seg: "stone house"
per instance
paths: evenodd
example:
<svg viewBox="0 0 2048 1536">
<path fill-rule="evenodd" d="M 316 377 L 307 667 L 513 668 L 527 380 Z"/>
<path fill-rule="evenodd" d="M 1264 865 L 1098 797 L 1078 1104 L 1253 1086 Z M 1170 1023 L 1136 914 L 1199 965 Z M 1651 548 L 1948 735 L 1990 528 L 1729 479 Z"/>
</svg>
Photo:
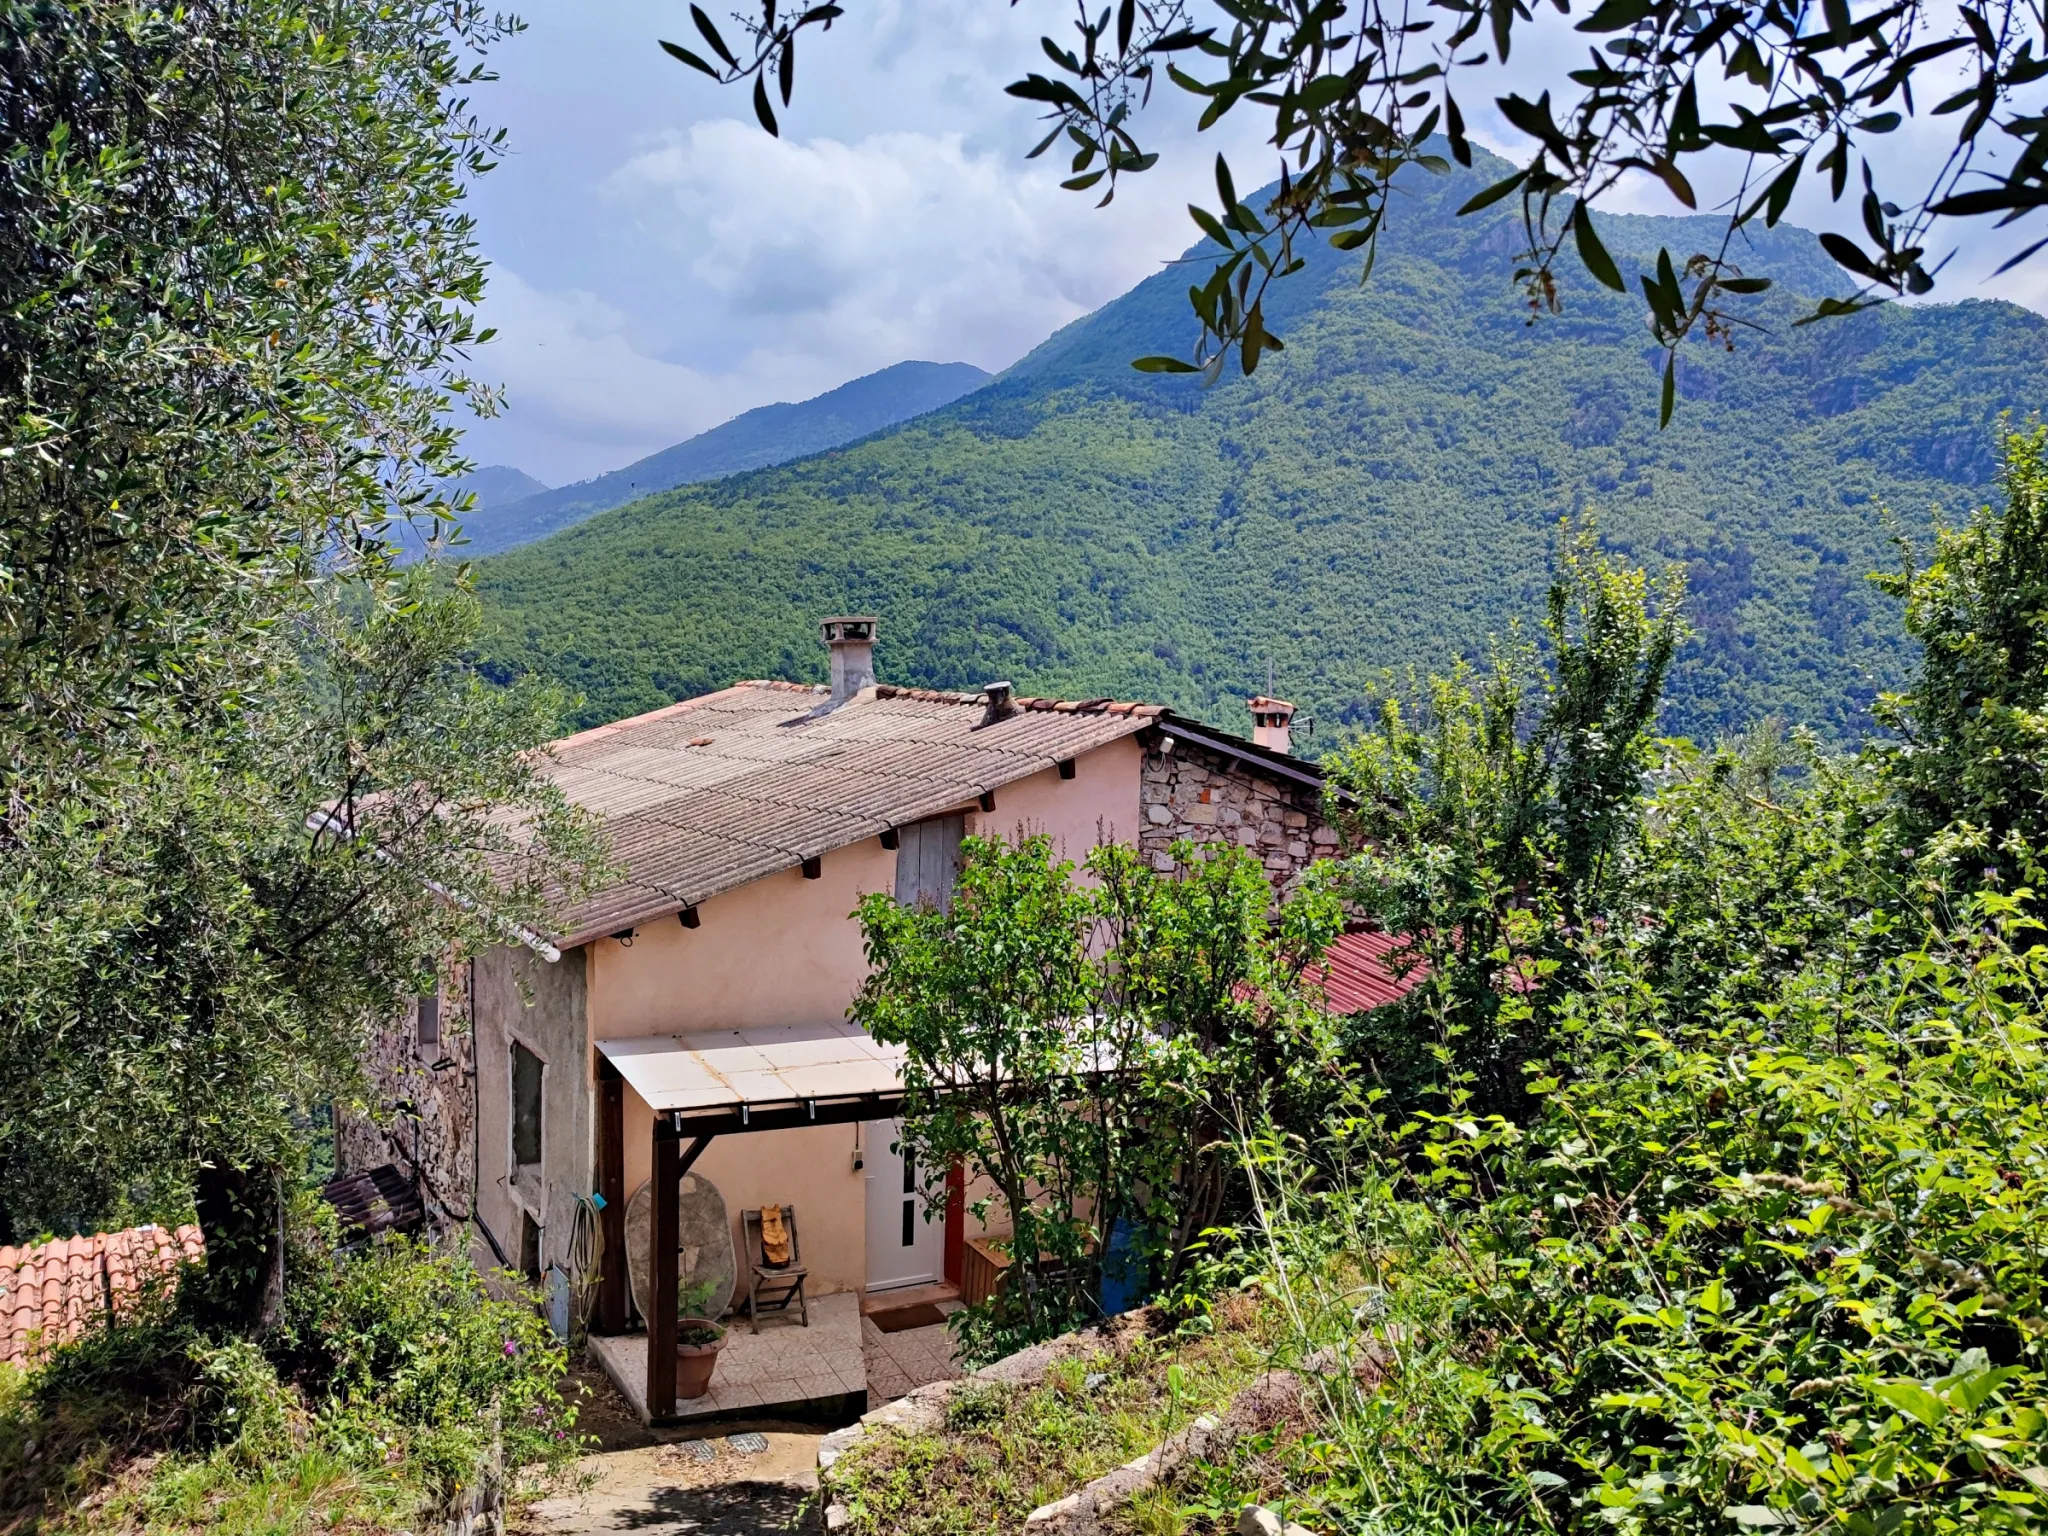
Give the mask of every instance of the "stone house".
<svg viewBox="0 0 2048 1536">
<path fill-rule="evenodd" d="M 830 686 L 751 681 L 554 742 L 550 771 L 569 797 L 603 820 L 621 879 L 561 916 L 555 932 L 487 951 L 378 1039 L 371 1064 L 381 1116 L 344 1125 L 338 1138 L 344 1168 L 395 1162 L 415 1173 L 434 1221 L 471 1230 L 485 1259 L 547 1281 L 562 1316 L 594 1290 L 599 1333 L 630 1328 L 633 1313 L 622 1265 L 590 1260 L 623 1252 L 628 1200 L 680 1163 L 717 1187 L 736 1227 L 742 1209 L 794 1204 L 813 1297 L 959 1283 L 969 1223 L 957 1184 L 944 1212 L 926 1212 L 924 1187 L 894 1149 L 889 1070 L 844 1015 L 867 970 L 853 907 L 867 893 L 947 900 L 962 837 L 1043 832 L 1076 861 L 1104 838 L 1134 843 L 1162 869 L 1177 838 L 1253 848 L 1278 887 L 1337 844 L 1321 816 L 1321 773 L 1289 752 L 1291 704 L 1256 697 L 1249 736 L 1221 730 L 1154 704 L 1017 698 L 1005 683 L 971 694 L 893 687 L 873 677 L 874 619 L 825 620 Z M 716 1104 L 673 1085 L 740 1082 Z M 661 1383 L 649 1377 L 648 1413 L 660 1417 Z"/>
</svg>

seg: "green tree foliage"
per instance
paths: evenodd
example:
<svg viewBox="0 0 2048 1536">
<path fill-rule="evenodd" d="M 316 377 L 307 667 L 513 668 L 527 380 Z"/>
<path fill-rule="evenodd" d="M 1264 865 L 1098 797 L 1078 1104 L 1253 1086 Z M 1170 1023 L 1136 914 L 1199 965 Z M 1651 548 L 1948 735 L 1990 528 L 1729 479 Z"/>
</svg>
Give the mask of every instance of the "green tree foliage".
<svg viewBox="0 0 2048 1536">
<path fill-rule="evenodd" d="M 92 1224 L 127 1214 L 176 1214 L 197 1180 L 214 1282 L 227 1286 L 229 1312 L 273 1311 L 275 1170 L 288 1161 L 294 1109 L 353 1087 L 366 1034 L 464 948 L 506 940 L 509 923 L 539 921 L 561 889 L 600 867 L 594 835 L 525 753 L 553 730 L 555 700 L 542 688 L 494 689 L 462 662 L 479 624 L 474 598 L 415 576 L 370 607 L 336 597 L 266 634 L 261 688 L 227 725 L 159 739 L 130 774 L 18 804 L 0 873 L 0 1158 L 0 1194 L 17 1233 Z"/>
<path fill-rule="evenodd" d="M 197 4 L 157 10 L 95 0 L 21 0 L 0 12 L 0 591 L 0 890 L 0 1236 L 196 1210 L 209 1239 L 204 1296 L 221 1326 L 270 1326 L 282 1307 L 279 1214 L 296 1110 L 352 1088 L 363 1035 L 444 962 L 577 888 L 595 859 L 590 834 L 523 754 L 554 730 L 546 690 L 490 691 L 463 664 L 477 627 L 473 598 L 393 577 L 383 531 L 395 514 L 438 528 L 458 460 L 455 408 L 491 409 L 492 396 L 463 372 L 484 271 L 461 200 L 498 147 L 466 105 L 486 48 L 512 25 L 471 3 Z"/>
<path fill-rule="evenodd" d="M 1391 1529 L 1701 1531 L 1796 1529 L 1872 1533 L 2034 1528 L 2048 1481 L 2039 1224 L 2044 1199 L 2042 961 L 2037 929 L 2008 898 L 1991 897 L 1969 924 L 1862 972 L 1798 965 L 1779 1005 L 1677 1016 L 1621 943 L 1606 945 L 1574 999 L 1583 1028 L 1532 1088 L 1539 1105 L 1523 1125 L 1457 1116 L 1360 1117 L 1339 1128 L 1341 1191 L 1295 1183 L 1277 1143 L 1253 1154 L 1275 1180 L 1279 1266 L 1309 1276 L 1309 1337 L 1400 1363 L 1376 1393 L 1337 1383 L 1332 1415 L 1302 1450 L 1302 1465 L 1338 1469 L 1309 1486 L 1326 1519 Z M 1334 1272 L 1313 1256 L 1327 1241 L 1359 1266 Z"/>
<path fill-rule="evenodd" d="M 850 1014 L 878 1040 L 907 1046 L 905 1140 L 936 1202 L 956 1161 L 997 1192 L 980 1205 L 1010 1219 L 1016 1277 L 987 1313 L 965 1319 L 967 1346 L 978 1355 L 1055 1333 L 1095 1312 L 1104 1262 L 1120 1226 L 1131 1231 L 1130 1260 L 1161 1282 L 1177 1277 L 1232 1193 L 1229 1108 L 1266 1092 L 1314 1091 L 1314 1084 L 1291 1083 L 1297 1064 L 1319 1059 L 1299 1046 L 1308 1020 L 1289 995 L 1303 965 L 1319 956 L 1336 933 L 1338 909 L 1327 893 L 1306 889 L 1272 915 L 1273 895 L 1262 868 L 1244 849 L 1178 847 L 1173 871 L 1156 872 L 1130 848 L 1112 844 L 1091 851 L 1079 883 L 1073 864 L 1055 860 L 1044 836 L 1014 844 L 969 838 L 956 892 L 945 910 L 872 895 L 858 909 L 873 970 Z"/>
<path fill-rule="evenodd" d="M 970 838 L 950 908 L 902 905 L 878 893 L 858 909 L 872 971 L 849 1015 L 880 1042 L 906 1045 L 904 1143 L 933 1196 L 956 1161 L 993 1184 L 997 1197 L 977 1202 L 982 1215 L 998 1200 L 1010 1220 L 1018 1281 L 1008 1289 L 1026 1330 L 1049 1336 L 1085 1314 L 1093 1232 L 1081 1205 L 1114 1145 L 1104 1102 L 1114 1090 L 1105 1071 L 1107 1043 L 1091 1025 L 1094 975 L 1086 949 L 1090 901 L 1071 884 L 1072 865 L 1054 861 L 1048 840 L 1040 836 L 1015 847 Z"/>
<path fill-rule="evenodd" d="M 1418 700 L 1386 699 L 1377 722 L 1328 762 L 1334 820 L 1361 852 L 1349 860 L 1350 899 L 1405 941 L 1394 962 L 1426 977 L 1410 1008 L 1440 1023 L 1447 1057 L 1486 1103 L 1498 1107 L 1519 1095 L 1519 1064 L 1543 1048 L 1548 1001 L 1577 952 L 1573 938 L 1585 924 L 1606 921 L 1625 887 L 1664 678 L 1682 633 L 1683 577 L 1654 580 L 1601 554 L 1589 530 L 1567 539 L 1549 596 L 1543 649 L 1511 637 L 1483 674 L 1466 667 L 1431 682 Z"/>
<path fill-rule="evenodd" d="M 1861 236 L 1822 235 L 1826 255 L 1860 287 L 1854 297 L 1822 299 L 1811 318 L 1849 314 L 1889 295 L 1929 293 L 1944 259 L 1929 243 L 1961 218 L 2031 219 L 2036 229 L 2013 241 L 2012 267 L 2048 243 L 2033 237 L 2048 199 L 2048 123 L 2029 90 L 2042 76 L 2043 16 L 2009 0 L 1948 13 L 1910 2 L 1860 14 L 1834 0 L 1819 14 L 1770 0 L 1698 6 L 1671 0 L 1558 0 L 1555 11 L 1589 39 L 1587 62 L 1532 100 L 1513 92 L 1495 101 L 1504 119 L 1535 143 L 1528 160 L 1462 205 L 1472 213 L 1520 193 L 1520 231 L 1508 250 L 1533 310 L 1558 308 L 1558 260 L 1567 244 L 1596 283 L 1625 294 L 1631 285 L 1596 228 L 1591 210 L 1632 172 L 1652 174 L 1687 209 L 1699 206 L 1685 165 L 1740 176 L 1735 197 L 1696 243 L 1660 248 L 1640 287 L 1662 359 L 1661 421 L 1671 419 L 1681 342 L 1728 346 L 1772 280 L 1756 273 L 1743 236 L 1778 224 L 1803 180 L 1857 199 Z M 1408 165 L 1440 173 L 1475 162 L 1457 95 L 1507 63 L 1518 35 L 1526 41 L 1541 8 L 1498 0 L 1440 0 L 1419 9 L 1363 0 L 1126 0 L 1077 13 L 1071 47 L 1042 38 L 1052 71 L 1017 80 L 1009 94 L 1044 105 L 1050 130 L 1031 153 L 1073 149 L 1066 189 L 1112 197 L 1120 179 L 1150 170 L 1159 158 L 1136 137 L 1156 86 L 1200 103 L 1200 130 L 1239 110 L 1270 116 L 1269 142 L 1283 170 L 1278 187 L 1244 199 L 1219 154 L 1214 212 L 1190 207 L 1213 267 L 1188 293 L 1202 330 L 1193 361 L 1149 356 L 1139 368 L 1218 374 L 1234 350 L 1246 375 L 1281 344 L 1267 307 L 1274 280 L 1302 270 L 1302 249 L 1327 236 L 1372 274 L 1381 227 L 1395 216 L 1394 178 Z M 769 81 L 789 105 L 798 37 L 845 14 L 841 3 L 781 8 L 769 0 L 733 48 L 701 8 L 692 10 L 704 53 L 664 40 L 671 55 L 720 82 L 752 81 L 755 116 L 770 134 L 778 132 Z M 1954 122 L 1953 150 L 1924 185 L 1901 191 L 1884 137 L 1921 118 Z"/>
<path fill-rule="evenodd" d="M 1884 755 L 1906 835 L 1955 872 L 1966 888 L 1980 867 L 2005 865 L 2037 889 L 2048 879 L 2041 853 L 2048 848 L 2048 641 L 2043 634 L 2043 614 L 2048 612 L 2048 429 L 2038 423 L 2006 435 L 2000 485 L 2003 506 L 1983 506 L 1959 527 L 1937 527 L 1927 564 L 1880 578 L 1879 584 L 1904 604 L 1904 626 L 1921 648 L 1921 664 L 1906 688 L 1881 700 L 1880 717 L 1902 739 Z"/>
<path fill-rule="evenodd" d="M 212 710 L 279 596 L 313 578 L 321 561 L 380 559 L 373 536 L 393 508 L 430 518 L 447 510 L 432 485 L 458 468 L 453 404 L 489 409 L 490 397 L 460 369 L 484 275 L 462 189 L 494 157 L 497 139 L 471 119 L 462 93 L 480 77 L 476 55 L 504 26 L 470 2 L 315 5 L 283 0 L 137 8 L 115 0 L 11 0 L 0 9 L 0 353 L 0 763 L 8 780 L 93 756 L 139 716 Z"/>
<path fill-rule="evenodd" d="M 2005 539 L 2030 538 L 2040 439 L 2031 428 L 2008 443 L 2007 505 L 1942 538 L 1934 566 L 1897 577 L 1922 664 L 1898 708 L 1918 734 L 1841 761 L 1770 728 L 1711 752 L 1658 742 L 1592 918 L 1555 930 L 1568 950 L 1526 977 L 1521 1094 L 1488 1115 L 1461 1091 L 1463 1063 L 1447 1048 L 1420 1092 L 1391 1094 L 1368 1078 L 1310 1158 L 1294 1125 L 1270 1125 L 1241 1149 L 1260 1187 L 1266 1276 L 1301 1310 L 1297 1345 L 1370 1363 L 1362 1376 L 1326 1373 L 1317 1424 L 1289 1453 L 1283 1480 L 1319 1524 L 1359 1529 L 1924 1532 L 2038 1528 L 2048 1492 L 2048 1336 L 2038 1251 L 2044 1203 L 2048 953 L 2033 888 L 2006 870 L 1959 867 L 1986 814 L 2026 815 L 1998 786 L 2016 737 L 1998 705 L 2024 706 L 2044 626 L 2032 559 Z M 1452 995 L 1434 1009 L 1452 1028 L 1489 1015 Z"/>
<path fill-rule="evenodd" d="M 1805 970 L 1821 976 L 1829 964 L 1852 972 L 1891 951 L 1897 911 L 1908 893 L 1909 871 L 1901 866 L 1897 833 L 1873 789 L 1870 763 L 1826 755 L 1806 732 L 1785 733 L 1776 721 L 1706 752 L 1682 741 L 1659 741 L 1640 837 L 1625 850 L 1628 863 L 1611 923 L 1635 934 L 1640 963 L 1656 977 L 1656 993 L 1674 1017 L 1776 1006 L 1788 977 Z M 1845 892 L 1874 892 L 1877 900 L 1844 900 Z"/>
<path fill-rule="evenodd" d="M 578 722 L 592 725 L 749 677 L 822 678 L 812 618 L 855 609 L 883 616 L 877 658 L 884 681 L 969 690 L 1003 677 L 1034 693 L 1155 699 L 1242 731 L 1244 698 L 1273 682 L 1317 721 L 1310 752 L 1368 720 L 1383 672 L 1483 658 L 1489 636 L 1541 620 L 1558 519 L 1593 514 L 1610 546 L 1648 568 L 1686 567 L 1697 633 L 1674 664 L 1664 729 L 1708 742 L 1775 714 L 1842 746 L 1866 731 L 1875 691 L 1903 684 L 1912 657 L 1887 599 L 1863 575 L 1893 564 L 1892 532 L 1919 533 L 1932 506 L 1973 506 L 1994 482 L 1997 413 L 2048 397 L 2048 321 L 1995 302 L 1889 308 L 1799 330 L 1789 295 L 1766 296 L 1772 326 L 1736 355 L 1702 352 L 1679 369 L 1687 409 L 1659 433 L 1629 303 L 1600 289 L 1533 331 L 1500 283 L 1494 254 L 1516 231 L 1504 210 L 1458 220 L 1456 205 L 1504 163 L 1480 163 L 1480 174 L 1414 178 L 1367 292 L 1341 253 L 1318 251 L 1268 308 L 1290 345 L 1251 376 L 1200 382 L 1131 373 L 1128 358 L 1185 340 L 1185 269 L 1167 270 L 1054 337 L 995 384 L 886 435 L 802 462 L 649 498 L 477 567 L 492 624 L 482 661 L 493 677 L 538 673 L 583 696 Z M 1602 223 L 1617 262 L 1644 271 L 1658 245 L 1699 236 L 1688 224 L 1618 215 Z M 1809 294 L 1825 278 L 1783 227 L 1756 237 L 1793 289 Z"/>
</svg>

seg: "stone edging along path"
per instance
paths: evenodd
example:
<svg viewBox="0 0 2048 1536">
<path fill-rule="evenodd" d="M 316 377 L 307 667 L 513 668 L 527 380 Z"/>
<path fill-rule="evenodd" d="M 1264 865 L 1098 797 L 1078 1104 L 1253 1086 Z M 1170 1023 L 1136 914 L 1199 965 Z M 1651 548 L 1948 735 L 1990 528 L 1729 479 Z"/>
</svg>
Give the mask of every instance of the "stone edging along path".
<svg viewBox="0 0 2048 1536">
<path fill-rule="evenodd" d="M 1237 1394 L 1219 1418 L 1204 1415 L 1144 1455 L 1097 1478 L 1074 1493 L 1029 1513 L 1025 1529 L 1050 1536 L 1088 1536 L 1099 1531 L 1104 1516 L 1188 1462 L 1214 1459 L 1226 1454 L 1238 1438 L 1271 1426 L 1297 1409 L 1310 1382 L 1292 1370 L 1276 1369 L 1261 1374 Z M 849 1510 L 831 1495 L 830 1468 L 874 1426 L 924 1434 L 943 1426 L 949 1399 L 967 1384 L 992 1383 L 1024 1387 L 1037 1385 L 1056 1362 L 1099 1347 L 1110 1327 L 1131 1325 L 1141 1314 L 1126 1315 L 1028 1348 L 962 1378 L 928 1384 L 824 1437 L 817 1450 L 820 1479 L 829 1496 L 824 1521 L 828 1532 L 843 1530 L 850 1522 Z M 1308 1378 L 1349 1374 L 1362 1383 L 1383 1376 L 1389 1363 L 1374 1350 L 1352 1359 L 1324 1349 L 1303 1364 Z M 1287 1536 L 1309 1534 L 1294 1525 Z"/>
</svg>

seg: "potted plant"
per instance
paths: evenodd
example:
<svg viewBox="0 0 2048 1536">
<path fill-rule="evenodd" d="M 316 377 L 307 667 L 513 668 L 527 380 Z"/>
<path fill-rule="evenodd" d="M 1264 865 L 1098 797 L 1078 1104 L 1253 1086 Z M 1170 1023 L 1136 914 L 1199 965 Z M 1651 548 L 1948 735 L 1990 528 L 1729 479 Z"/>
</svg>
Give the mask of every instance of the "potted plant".
<svg viewBox="0 0 2048 1536">
<path fill-rule="evenodd" d="M 683 1289 L 678 1297 L 679 1314 L 677 1332 L 677 1396 L 684 1400 L 700 1398 L 708 1391 L 715 1367 L 717 1355 L 725 1339 L 725 1329 L 718 1323 L 700 1314 L 709 1310 L 714 1283 L 707 1281 Z"/>
</svg>

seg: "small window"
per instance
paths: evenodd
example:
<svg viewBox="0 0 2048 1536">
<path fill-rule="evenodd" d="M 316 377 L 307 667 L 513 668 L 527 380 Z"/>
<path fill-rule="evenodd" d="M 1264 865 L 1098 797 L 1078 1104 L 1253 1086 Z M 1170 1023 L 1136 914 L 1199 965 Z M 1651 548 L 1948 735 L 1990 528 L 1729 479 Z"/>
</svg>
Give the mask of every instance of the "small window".
<svg viewBox="0 0 2048 1536">
<path fill-rule="evenodd" d="M 901 1205 L 901 1247 L 912 1248 L 916 1244 L 916 1185 L 913 1153 L 906 1147 L 902 1151 L 903 1179 L 903 1199 Z"/>
<path fill-rule="evenodd" d="M 540 1058 L 516 1041 L 512 1047 L 512 1142 L 514 1164 L 520 1167 L 536 1165 L 542 1161 L 542 1088 L 544 1065 Z"/>
<path fill-rule="evenodd" d="M 422 994 L 417 998 L 416 1019 L 416 1043 L 422 1050 L 439 1046 L 441 1039 L 441 1003 L 438 991 L 427 994 Z"/>
</svg>

